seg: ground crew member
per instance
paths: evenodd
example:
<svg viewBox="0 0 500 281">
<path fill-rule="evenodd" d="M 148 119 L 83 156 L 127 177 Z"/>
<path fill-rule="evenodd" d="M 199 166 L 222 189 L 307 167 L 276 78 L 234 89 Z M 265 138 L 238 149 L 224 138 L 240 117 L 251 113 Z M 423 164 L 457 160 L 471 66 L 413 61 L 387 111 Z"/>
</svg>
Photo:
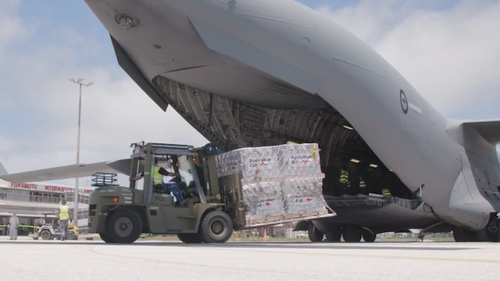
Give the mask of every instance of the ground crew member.
<svg viewBox="0 0 500 281">
<path fill-rule="evenodd" d="M 9 222 L 10 240 L 17 240 L 18 230 L 19 222 L 19 218 L 18 218 L 16 213 L 13 213 L 11 218 L 10 218 Z"/>
<path fill-rule="evenodd" d="M 391 194 L 390 190 L 386 188 L 385 188 L 383 189 L 382 190 L 382 194 L 383 198 L 387 198 L 385 199 L 391 198 L 392 195 Z"/>
<path fill-rule="evenodd" d="M 66 200 L 63 200 L 61 205 L 59 209 L 59 229 L 61 233 L 61 240 L 63 240 L 63 241 L 67 239 L 67 234 L 69 219 L 70 219 L 69 212 L 69 208 L 66 204 Z"/>
</svg>

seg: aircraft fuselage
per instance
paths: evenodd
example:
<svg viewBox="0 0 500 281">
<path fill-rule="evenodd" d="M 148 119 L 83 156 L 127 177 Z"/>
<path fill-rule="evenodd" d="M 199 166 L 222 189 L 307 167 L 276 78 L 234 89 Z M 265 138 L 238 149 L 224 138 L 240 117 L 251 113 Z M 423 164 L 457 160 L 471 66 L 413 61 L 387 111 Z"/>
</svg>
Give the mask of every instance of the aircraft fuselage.
<svg viewBox="0 0 500 281">
<path fill-rule="evenodd" d="M 490 221 L 490 215 L 500 209 L 498 198 L 488 197 L 489 192 L 497 192 L 500 185 L 495 147 L 479 135 L 444 117 L 430 104 L 387 62 L 368 46 L 327 17 L 299 3 L 288 0 L 146 0 L 130 1 L 108 0 L 85 0 L 89 6 L 129 58 L 131 63 L 158 92 L 162 81 L 172 81 L 201 91 L 248 104 L 274 110 L 301 109 L 317 110 L 331 106 L 346 119 L 388 169 L 394 172 L 410 191 L 416 192 L 421 188 L 422 198 L 439 218 L 452 225 L 478 231 L 485 228 Z M 187 96 L 174 97 L 147 92 L 164 110 L 169 103 L 187 104 Z M 211 119 L 198 118 L 200 122 L 211 123 Z M 227 129 L 220 131 L 230 135 Z"/>
</svg>

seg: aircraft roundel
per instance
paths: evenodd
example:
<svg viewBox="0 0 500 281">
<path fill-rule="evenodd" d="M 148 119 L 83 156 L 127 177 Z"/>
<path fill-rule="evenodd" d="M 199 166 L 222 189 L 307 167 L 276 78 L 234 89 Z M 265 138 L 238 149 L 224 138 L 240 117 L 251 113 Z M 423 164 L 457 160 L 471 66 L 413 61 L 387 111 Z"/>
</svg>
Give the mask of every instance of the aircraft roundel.
<svg viewBox="0 0 500 281">
<path fill-rule="evenodd" d="M 408 101 L 406 95 L 403 90 L 400 90 L 400 100 L 402 109 L 405 115 L 406 114 L 408 113 L 409 104 L 408 106 Z"/>
</svg>

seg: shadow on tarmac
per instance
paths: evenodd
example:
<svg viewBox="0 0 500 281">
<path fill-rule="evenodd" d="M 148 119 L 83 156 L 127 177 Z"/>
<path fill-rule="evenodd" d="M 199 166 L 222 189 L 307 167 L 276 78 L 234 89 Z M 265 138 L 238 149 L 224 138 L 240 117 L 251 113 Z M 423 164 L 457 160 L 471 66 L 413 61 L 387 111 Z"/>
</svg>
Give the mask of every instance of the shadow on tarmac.
<svg viewBox="0 0 500 281">
<path fill-rule="evenodd" d="M 37 245 L 59 245 L 86 246 L 90 245 L 110 247 L 122 246 L 137 247 L 200 247 L 221 248 L 274 249 L 338 249 L 361 250 L 407 250 L 426 251 L 430 250 L 439 251 L 453 251 L 478 249 L 480 248 L 462 247 L 442 247 L 438 246 L 432 247 L 421 244 L 421 247 L 417 246 L 410 247 L 401 245 L 404 243 L 393 242 L 359 243 L 334 243 L 322 242 L 318 243 L 298 242 L 229 242 L 222 244 L 187 244 L 175 241 L 154 241 L 140 240 L 131 244 L 108 244 L 102 241 L 56 241 L 41 241 L 21 240 L 13 241 L 7 240 L 5 241 L 0 241 L 0 244 L 15 244 L 31 246 Z"/>
</svg>

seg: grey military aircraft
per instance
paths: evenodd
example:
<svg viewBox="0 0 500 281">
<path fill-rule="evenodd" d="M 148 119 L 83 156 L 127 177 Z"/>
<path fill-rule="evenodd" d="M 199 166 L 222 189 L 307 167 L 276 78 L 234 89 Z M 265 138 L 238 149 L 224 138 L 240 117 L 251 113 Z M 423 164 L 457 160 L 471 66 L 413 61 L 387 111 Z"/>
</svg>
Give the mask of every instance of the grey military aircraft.
<svg viewBox="0 0 500 281">
<path fill-rule="evenodd" d="M 319 143 L 321 150 L 322 168 L 325 174 L 324 194 L 339 215 L 328 219 L 313 221 L 308 227 L 331 241 L 339 240 L 341 232 L 346 241 L 359 242 L 361 230 L 366 241 L 374 240 L 376 233 L 410 228 L 452 230 L 456 241 L 498 241 L 500 236 L 498 217 L 500 206 L 499 164 L 494 146 L 500 139 L 500 120 L 460 121 L 446 118 L 427 102 L 405 78 L 378 54 L 367 45 L 323 14 L 292 0 L 85 0 L 89 7 L 108 31 L 120 66 L 163 111 L 170 105 L 207 139 L 225 150 L 251 146 L 275 145 L 290 141 Z M 49 170 L 0 177 L 10 181 L 22 180 L 31 181 L 63 178 Z M 346 197 L 339 185 L 339 177 L 342 169 L 349 172 L 350 190 Z M 380 194 L 383 188 L 389 188 L 393 196 L 390 202 L 369 200 L 370 194 Z M 358 183 L 363 180 L 364 188 Z"/>
</svg>

